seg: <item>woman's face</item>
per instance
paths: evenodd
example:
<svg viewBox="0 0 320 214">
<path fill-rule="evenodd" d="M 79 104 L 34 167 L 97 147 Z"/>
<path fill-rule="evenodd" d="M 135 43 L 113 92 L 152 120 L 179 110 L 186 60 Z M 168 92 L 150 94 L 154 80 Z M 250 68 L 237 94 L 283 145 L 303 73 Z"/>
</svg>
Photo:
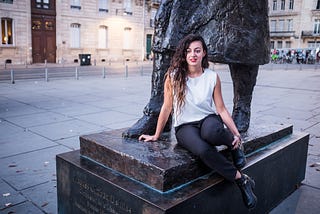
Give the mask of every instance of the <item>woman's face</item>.
<svg viewBox="0 0 320 214">
<path fill-rule="evenodd" d="M 206 54 L 203 48 L 201 41 L 195 41 L 191 43 L 190 43 L 189 47 L 188 47 L 186 56 L 186 60 L 189 66 L 200 66 L 201 68 L 203 58 Z"/>
</svg>

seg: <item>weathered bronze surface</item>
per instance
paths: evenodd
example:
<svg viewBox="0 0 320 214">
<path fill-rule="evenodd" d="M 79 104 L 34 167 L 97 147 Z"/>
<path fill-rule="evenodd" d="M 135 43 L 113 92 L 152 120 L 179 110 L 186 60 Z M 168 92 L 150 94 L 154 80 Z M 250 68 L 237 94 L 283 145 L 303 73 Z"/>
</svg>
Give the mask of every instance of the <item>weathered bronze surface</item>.
<svg viewBox="0 0 320 214">
<path fill-rule="evenodd" d="M 156 214 L 174 214 L 178 213 L 199 214 L 210 214 L 223 211 L 225 213 L 248 213 L 247 209 L 243 204 L 240 192 L 237 186 L 226 181 L 215 173 L 204 176 L 174 190 L 164 193 L 126 176 L 80 156 L 79 150 L 57 155 L 57 181 L 58 203 L 58 213 L 115 213 L 120 214 L 127 213 Z M 248 162 L 243 171 L 243 172 L 251 175 L 256 183 L 255 192 L 258 198 L 258 205 L 249 213 L 267 213 L 287 196 L 292 193 L 304 178 L 306 167 L 306 161 L 308 145 L 308 135 L 304 133 L 293 133 L 261 149 L 257 150 L 248 157 Z"/>
<path fill-rule="evenodd" d="M 99 163 L 107 167 L 117 171 L 127 176 L 143 183 L 162 192 L 168 191 L 174 188 L 185 184 L 206 174 L 211 171 L 202 162 L 186 150 L 178 146 L 174 137 L 166 141 L 152 142 L 144 142 L 133 139 L 129 139 L 121 138 L 122 129 L 113 131 L 99 133 L 82 136 L 80 138 L 80 152 L 82 156 Z M 291 134 L 292 132 L 292 125 L 256 125 L 248 130 L 247 135 L 244 136 L 244 152 L 249 155 L 275 141 Z M 230 153 L 225 151 L 224 153 L 227 157 Z"/>
<path fill-rule="evenodd" d="M 131 137 L 135 138 L 143 133 L 148 134 L 154 134 L 157 120 L 163 100 L 163 92 L 164 76 L 170 64 L 171 58 L 179 41 L 188 34 L 193 33 L 199 34 L 203 36 L 208 46 L 209 61 L 229 64 L 234 86 L 234 105 L 232 115 L 240 132 L 246 132 L 250 123 L 250 113 L 252 94 L 256 81 L 259 65 L 264 64 L 269 62 L 269 47 L 268 2 L 267 0 L 218 0 L 206 1 L 192 0 L 188 1 L 178 0 L 164 0 L 161 4 L 155 19 L 155 28 L 153 46 L 154 59 L 153 64 L 152 83 L 151 96 L 149 102 L 144 109 L 142 118 L 136 122 L 133 126 L 123 133 L 123 137 Z M 170 119 L 164 131 L 170 131 L 171 125 Z"/>
</svg>

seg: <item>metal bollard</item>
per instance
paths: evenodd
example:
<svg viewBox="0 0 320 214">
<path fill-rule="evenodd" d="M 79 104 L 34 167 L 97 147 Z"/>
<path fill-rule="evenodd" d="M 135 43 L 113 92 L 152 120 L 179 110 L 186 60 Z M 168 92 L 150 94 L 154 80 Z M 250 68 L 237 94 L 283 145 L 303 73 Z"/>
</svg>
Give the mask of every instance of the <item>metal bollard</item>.
<svg viewBox="0 0 320 214">
<path fill-rule="evenodd" d="M 128 75 L 128 65 L 126 65 L 125 68 L 125 76 L 127 79 Z"/>
<path fill-rule="evenodd" d="M 14 84 L 15 84 L 14 76 L 14 72 L 12 68 L 11 71 L 11 83 Z"/>
<path fill-rule="evenodd" d="M 102 74 L 102 78 L 105 78 L 106 76 L 106 71 L 105 67 L 103 67 Z"/>
<path fill-rule="evenodd" d="M 48 70 L 49 69 L 45 68 L 45 81 L 48 82 L 49 81 L 48 74 Z"/>
<path fill-rule="evenodd" d="M 140 73 L 142 77 L 143 75 L 144 69 L 142 64 L 141 66 L 140 69 Z"/>
<path fill-rule="evenodd" d="M 75 71 L 75 77 L 77 81 L 79 78 L 78 69 L 76 66 Z"/>
</svg>

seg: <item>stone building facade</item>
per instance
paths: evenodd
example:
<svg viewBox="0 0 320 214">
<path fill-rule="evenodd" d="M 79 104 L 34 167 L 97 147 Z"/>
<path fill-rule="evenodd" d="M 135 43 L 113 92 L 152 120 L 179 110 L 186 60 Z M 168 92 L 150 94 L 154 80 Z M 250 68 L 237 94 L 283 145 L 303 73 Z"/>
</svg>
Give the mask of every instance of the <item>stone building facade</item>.
<svg viewBox="0 0 320 214">
<path fill-rule="evenodd" d="M 151 56 L 151 45 L 153 34 L 153 20 L 161 0 L 48 0 L 0 0 L 1 35 L 0 54 L 0 66 L 6 62 L 14 64 L 47 63 L 79 63 L 79 54 L 90 54 L 92 63 L 131 60 L 145 60 Z M 320 0 L 269 0 L 270 41 L 271 49 L 291 49 L 320 48 Z"/>
<path fill-rule="evenodd" d="M 151 45 L 153 33 L 153 20 L 156 12 L 161 0 L 92 0 L 90 1 L 80 0 L 0 0 L 1 35 L 0 54 L 0 65 L 6 62 L 14 64 L 46 63 L 79 63 L 79 54 L 89 54 L 91 59 L 91 64 L 102 62 L 131 60 L 131 61 L 148 59 L 151 53 Z"/>
<path fill-rule="evenodd" d="M 269 17 L 270 27 L 271 49 L 315 49 L 320 47 L 320 0 L 269 0 Z"/>
</svg>

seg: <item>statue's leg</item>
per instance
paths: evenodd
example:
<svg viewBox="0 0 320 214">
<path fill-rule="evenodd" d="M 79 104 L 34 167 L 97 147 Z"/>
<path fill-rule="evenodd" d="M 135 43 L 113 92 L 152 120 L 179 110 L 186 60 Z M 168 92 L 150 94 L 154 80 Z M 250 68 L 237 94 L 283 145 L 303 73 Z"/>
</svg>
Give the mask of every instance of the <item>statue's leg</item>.
<svg viewBox="0 0 320 214">
<path fill-rule="evenodd" d="M 135 124 L 123 133 L 123 137 L 138 138 L 142 134 L 154 134 L 156 127 L 159 114 L 163 103 L 164 87 L 164 80 L 165 74 L 170 65 L 170 61 L 171 59 L 170 54 L 158 53 L 154 52 L 152 80 L 151 97 L 148 104 L 145 107 L 143 112 L 144 114 Z M 171 129 L 171 124 L 172 118 L 170 116 L 163 132 L 169 132 Z"/>
<path fill-rule="evenodd" d="M 234 64 L 229 64 L 231 75 L 233 82 L 234 91 L 233 108 L 232 116 L 240 133 L 248 130 L 250 122 L 251 106 L 252 95 L 254 87 L 256 83 L 256 78 L 258 73 L 259 65 Z"/>
</svg>

